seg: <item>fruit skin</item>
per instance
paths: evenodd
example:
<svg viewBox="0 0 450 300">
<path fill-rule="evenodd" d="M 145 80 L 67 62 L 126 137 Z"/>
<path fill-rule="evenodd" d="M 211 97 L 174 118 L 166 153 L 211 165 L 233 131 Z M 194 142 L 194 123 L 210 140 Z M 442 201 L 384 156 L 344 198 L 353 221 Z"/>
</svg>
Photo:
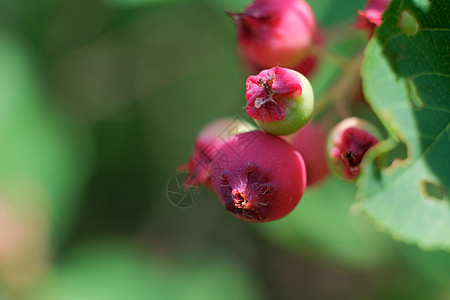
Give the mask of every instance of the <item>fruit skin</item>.
<svg viewBox="0 0 450 300">
<path fill-rule="evenodd" d="M 276 136 L 260 131 L 252 131 L 233 136 L 226 143 L 221 146 L 215 159 L 211 166 L 211 177 L 214 189 L 223 206 L 231 213 L 238 218 L 250 222 L 264 222 L 276 220 L 285 216 L 295 208 L 303 194 L 306 184 L 306 171 L 303 159 L 299 153 L 292 148 L 288 143 Z"/>
<path fill-rule="evenodd" d="M 314 14 L 308 4 L 302 0 L 257 0 L 245 8 L 244 13 L 227 13 L 233 18 L 237 28 L 238 50 L 244 58 L 252 64 L 264 68 L 268 68 L 277 65 L 288 67 L 293 67 L 299 64 L 305 57 L 313 41 L 316 25 Z"/>
<path fill-rule="evenodd" d="M 296 65 L 290 68 L 302 74 L 306 77 L 310 77 L 315 71 L 317 67 L 318 63 L 318 58 L 313 52 L 308 52 L 308 54 Z M 238 57 L 241 65 L 243 66 L 244 70 L 247 74 L 252 74 L 259 73 L 266 68 L 253 64 L 245 59 L 242 54 L 238 53 Z M 317 47 L 322 47 L 325 42 L 325 36 L 323 32 L 320 28 L 317 28 L 313 40 L 313 45 Z M 286 67 L 285 65 L 280 67 Z"/>
<path fill-rule="evenodd" d="M 353 27 L 360 29 L 365 30 L 369 33 L 369 38 L 372 37 L 374 31 L 376 27 L 380 26 L 382 23 L 382 15 L 386 9 L 390 2 L 390 0 L 368 0 L 366 5 L 363 10 L 357 10 L 358 18 Z"/>
<path fill-rule="evenodd" d="M 298 130 L 309 121 L 312 115 L 314 107 L 314 98 L 313 91 L 308 79 L 298 72 L 285 68 L 275 67 L 270 69 L 261 71 L 258 75 L 249 76 L 246 82 L 246 94 L 245 96 L 247 101 L 246 112 L 257 124 L 262 130 L 277 135 L 288 135 Z"/>
<path fill-rule="evenodd" d="M 325 152 L 326 140 L 326 135 L 320 127 L 313 123 L 308 123 L 308 124 L 288 138 L 292 140 L 291 144 L 302 156 L 305 163 L 307 175 L 307 186 L 316 185 L 325 179 L 329 173 L 329 169 L 326 160 Z"/>
<path fill-rule="evenodd" d="M 327 145 L 326 149 L 327 153 L 327 162 L 330 170 L 343 179 L 353 181 L 357 179 L 361 169 L 361 162 L 366 152 L 372 147 L 377 144 L 381 136 L 376 128 L 368 122 L 358 118 L 355 117 L 349 118 L 343 120 L 332 129 L 327 139 Z M 378 165 L 382 163 L 385 157 L 380 157 L 377 161 Z"/>
<path fill-rule="evenodd" d="M 220 118 L 212 121 L 205 126 L 198 135 L 194 143 L 194 149 L 187 164 L 182 165 L 178 167 L 178 170 L 188 171 L 189 175 L 184 183 L 192 186 L 196 186 L 203 184 L 207 187 L 212 187 L 210 176 L 210 165 L 216 155 L 219 148 L 225 141 L 230 133 L 228 129 L 233 131 L 232 134 L 236 134 L 254 130 L 254 126 L 240 119 L 232 118 Z"/>
</svg>

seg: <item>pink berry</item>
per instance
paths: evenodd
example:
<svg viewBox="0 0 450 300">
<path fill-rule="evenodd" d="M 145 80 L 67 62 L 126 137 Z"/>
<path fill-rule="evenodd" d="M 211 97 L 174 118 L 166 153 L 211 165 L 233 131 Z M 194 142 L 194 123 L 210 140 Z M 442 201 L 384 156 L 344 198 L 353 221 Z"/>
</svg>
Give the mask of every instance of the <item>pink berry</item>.
<svg viewBox="0 0 450 300">
<path fill-rule="evenodd" d="M 258 75 L 248 77 L 246 84 L 246 100 L 247 98 L 246 112 L 258 125 L 263 130 L 276 135 L 286 135 L 295 132 L 308 122 L 312 115 L 314 104 L 314 100 L 313 91 L 308 79 L 301 74 L 293 70 L 279 67 L 275 67 L 270 69 L 261 71 Z"/>
<path fill-rule="evenodd" d="M 254 65 L 264 68 L 268 68 L 276 65 L 280 65 L 286 67 L 293 67 L 299 64 L 304 58 L 309 48 L 313 41 L 316 25 L 314 15 L 308 4 L 302 0 L 256 0 L 246 8 L 243 14 L 233 13 L 228 13 L 235 21 L 238 33 L 238 48 L 242 53 L 243 57 Z"/>
<path fill-rule="evenodd" d="M 354 26 L 356 28 L 368 31 L 370 38 L 373 34 L 374 29 L 382 24 L 382 15 L 386 9 L 390 2 L 390 0 L 368 0 L 368 1 L 364 9 L 358 11 L 358 18 Z"/>
<path fill-rule="evenodd" d="M 194 144 L 194 150 L 191 156 L 188 164 L 179 167 L 180 170 L 187 170 L 190 176 L 186 179 L 186 184 L 193 185 L 205 184 L 207 187 L 211 187 L 210 172 L 210 164 L 216 155 L 219 148 L 231 134 L 237 134 L 256 129 L 253 126 L 246 122 L 239 119 L 227 118 L 222 118 L 211 122 L 204 127 L 197 137 Z"/>
<path fill-rule="evenodd" d="M 326 138 L 325 134 L 320 127 L 313 123 L 309 123 L 297 132 L 293 134 L 291 143 L 295 150 L 299 151 L 303 158 L 304 159 L 307 173 L 307 184 L 308 186 L 316 184 L 326 178 L 329 173 L 329 171 L 326 160 L 325 152 Z"/>
<path fill-rule="evenodd" d="M 285 216 L 294 209 L 303 194 L 306 183 L 306 172 L 303 159 L 299 153 L 292 148 L 287 142 L 273 135 L 259 131 L 252 131 L 233 136 L 226 143 L 221 146 L 215 159 L 211 166 L 212 182 L 217 195 L 224 206 L 230 213 L 243 220 L 251 222 L 265 222 L 279 219 Z"/>
<path fill-rule="evenodd" d="M 312 75 L 316 68 L 318 63 L 318 58 L 314 53 L 310 53 L 298 64 L 296 66 L 292 67 L 292 69 L 304 75 L 304 76 L 309 77 Z M 321 47 L 324 45 L 325 41 L 325 36 L 321 28 L 317 28 L 313 40 L 313 44 L 317 47 Z"/>
<path fill-rule="evenodd" d="M 361 170 L 361 162 L 364 156 L 369 149 L 378 143 L 380 136 L 377 129 L 369 123 L 358 118 L 349 118 L 342 121 L 335 126 L 330 133 L 327 142 L 327 161 L 330 168 L 335 174 L 346 180 L 356 180 Z"/>
<path fill-rule="evenodd" d="M 312 53 L 307 54 L 300 62 L 291 68 L 292 69 L 302 74 L 306 77 L 308 77 L 312 75 L 316 68 L 318 63 L 318 59 L 316 55 Z M 247 73 L 258 73 L 266 68 L 251 63 L 245 60 L 245 58 L 239 55 L 240 62 L 244 67 Z M 324 44 L 324 35 L 322 31 L 318 28 L 315 33 L 313 43 L 315 46 L 320 47 Z"/>
</svg>

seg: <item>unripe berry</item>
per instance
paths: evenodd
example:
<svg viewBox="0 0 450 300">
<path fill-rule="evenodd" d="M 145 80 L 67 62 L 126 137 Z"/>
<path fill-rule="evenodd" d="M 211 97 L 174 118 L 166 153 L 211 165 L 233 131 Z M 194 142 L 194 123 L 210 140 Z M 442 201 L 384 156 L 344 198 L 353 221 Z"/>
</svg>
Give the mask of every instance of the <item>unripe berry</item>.
<svg viewBox="0 0 450 300">
<path fill-rule="evenodd" d="M 365 30 L 369 33 L 369 39 L 373 34 L 374 29 L 382 24 L 382 15 L 386 9 L 390 2 L 390 0 L 368 0 L 366 5 L 363 10 L 358 10 L 358 18 L 353 27 L 360 29 Z"/>
<path fill-rule="evenodd" d="M 316 184 L 323 180 L 330 173 L 327 164 L 325 154 L 326 137 L 325 134 L 320 127 L 313 123 L 309 123 L 295 133 L 289 138 L 292 140 L 291 144 L 295 150 L 299 151 L 303 158 L 305 163 L 307 174 L 307 184 L 308 186 Z"/>
<path fill-rule="evenodd" d="M 293 67 L 299 64 L 304 58 L 308 51 L 308 47 L 312 44 L 316 25 L 314 15 L 308 4 L 302 0 L 256 0 L 246 8 L 243 14 L 235 13 L 228 13 L 235 21 L 238 33 L 238 49 L 246 60 L 257 66 L 264 68 L 268 68 L 276 65 L 280 65 L 286 67 Z"/>
<path fill-rule="evenodd" d="M 211 166 L 211 176 L 213 185 L 217 195 L 226 209 L 240 219 L 251 222 L 263 222 L 275 220 L 283 217 L 293 210 L 298 203 L 304 191 L 306 183 L 306 172 L 303 159 L 299 153 L 292 148 L 287 142 L 273 135 L 259 131 L 254 131 L 232 136 L 226 143 L 221 146 L 215 159 Z"/>
<path fill-rule="evenodd" d="M 295 132 L 308 122 L 311 118 L 314 106 L 314 97 L 312 88 L 307 78 L 301 74 L 293 70 L 279 67 L 275 67 L 270 69 L 261 71 L 258 75 L 248 77 L 246 84 L 246 112 L 258 125 L 263 130 L 276 135 L 286 135 Z"/>
<path fill-rule="evenodd" d="M 212 121 L 203 128 L 197 137 L 194 144 L 194 150 L 191 156 L 188 164 L 180 166 L 179 169 L 188 171 L 190 176 L 186 179 L 186 184 L 193 185 L 205 184 L 207 187 L 211 187 L 210 172 L 210 164 L 216 155 L 219 148 L 231 134 L 237 134 L 256 129 L 252 125 L 239 119 L 225 118 Z"/>
<path fill-rule="evenodd" d="M 381 136 L 376 128 L 369 123 L 358 118 L 351 118 L 345 119 L 336 125 L 329 134 L 327 141 L 327 161 L 330 168 L 334 173 L 344 179 L 352 181 L 357 179 L 361 169 L 361 161 L 368 150 L 373 146 L 377 144 Z"/>
</svg>

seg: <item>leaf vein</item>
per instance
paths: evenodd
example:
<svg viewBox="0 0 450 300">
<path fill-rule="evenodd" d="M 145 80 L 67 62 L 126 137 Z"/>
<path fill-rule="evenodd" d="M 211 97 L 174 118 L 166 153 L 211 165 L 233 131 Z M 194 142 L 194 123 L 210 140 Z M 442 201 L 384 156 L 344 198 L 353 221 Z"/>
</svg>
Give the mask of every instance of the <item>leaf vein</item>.
<svg viewBox="0 0 450 300">
<path fill-rule="evenodd" d="M 425 76 L 437 76 L 450 78 L 450 75 L 437 72 L 422 72 L 424 73 L 419 73 L 409 76 L 409 78 L 413 79 L 418 77 Z"/>
</svg>

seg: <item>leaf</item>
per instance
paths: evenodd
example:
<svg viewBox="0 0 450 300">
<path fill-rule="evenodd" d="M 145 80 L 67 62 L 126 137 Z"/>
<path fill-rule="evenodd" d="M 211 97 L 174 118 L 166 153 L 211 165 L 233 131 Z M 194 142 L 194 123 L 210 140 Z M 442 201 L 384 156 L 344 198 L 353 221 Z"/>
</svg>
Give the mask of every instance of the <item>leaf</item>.
<svg viewBox="0 0 450 300">
<path fill-rule="evenodd" d="M 392 138 L 381 143 L 377 149 L 368 153 L 364 169 L 359 178 L 357 198 L 359 207 L 383 230 L 388 232 L 395 238 L 404 242 L 418 244 L 421 248 L 450 250 L 450 210 L 449 206 L 450 168 L 450 59 L 449 55 L 450 29 L 449 1 L 409 1 L 393 0 L 383 17 L 383 23 L 368 45 L 362 71 L 364 93 L 370 105 L 390 134 Z M 395 147 L 399 143 L 405 143 L 408 151 L 408 158 L 402 161 L 394 161 L 393 165 L 380 171 L 368 162 L 381 152 Z"/>
</svg>

